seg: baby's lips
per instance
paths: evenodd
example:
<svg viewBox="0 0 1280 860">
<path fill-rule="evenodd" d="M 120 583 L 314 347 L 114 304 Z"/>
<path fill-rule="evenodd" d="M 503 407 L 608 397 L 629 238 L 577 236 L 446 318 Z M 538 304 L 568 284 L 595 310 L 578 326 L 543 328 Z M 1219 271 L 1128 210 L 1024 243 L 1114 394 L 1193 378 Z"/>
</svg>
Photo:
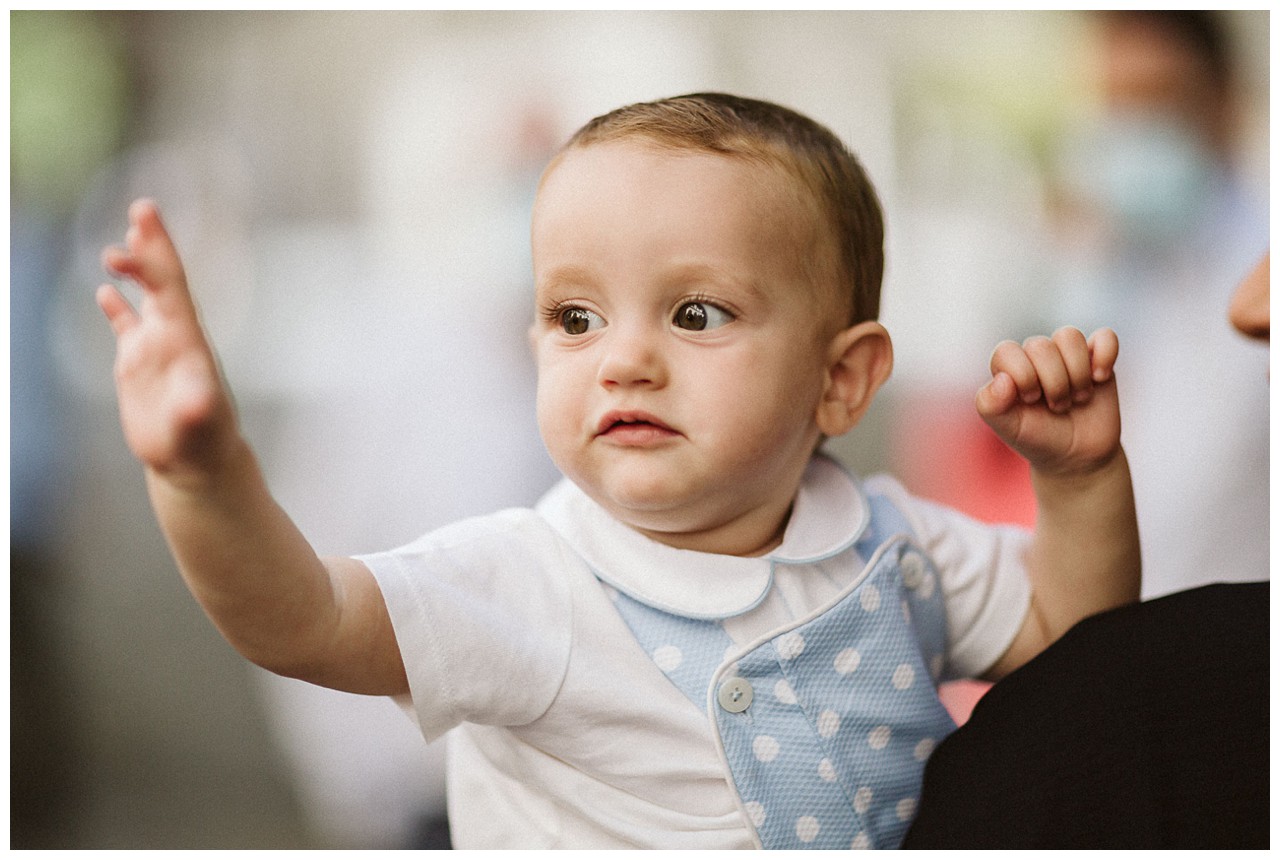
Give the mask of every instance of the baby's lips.
<svg viewBox="0 0 1280 860">
<path fill-rule="evenodd" d="M 603 434 L 619 424 L 647 424 L 668 432 L 679 432 L 654 416 L 646 412 L 630 410 L 615 410 L 607 413 L 598 422 L 596 430 L 597 435 Z"/>
</svg>

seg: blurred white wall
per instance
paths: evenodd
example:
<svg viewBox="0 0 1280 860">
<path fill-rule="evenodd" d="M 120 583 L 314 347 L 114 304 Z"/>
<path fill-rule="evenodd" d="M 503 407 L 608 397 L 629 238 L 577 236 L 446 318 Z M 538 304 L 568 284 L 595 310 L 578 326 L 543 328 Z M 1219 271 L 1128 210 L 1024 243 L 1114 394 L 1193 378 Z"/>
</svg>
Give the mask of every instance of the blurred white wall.
<svg viewBox="0 0 1280 860">
<path fill-rule="evenodd" d="M 392 703 L 340 695 L 269 677 L 242 664 L 215 635 L 176 579 L 115 420 L 111 336 L 92 301 L 101 246 L 121 239 L 130 198 L 155 196 L 173 230 L 251 439 L 277 496 L 323 553 L 352 553 L 391 547 L 454 518 L 532 502 L 556 478 L 533 425 L 533 375 L 523 334 L 530 314 L 527 218 L 538 173 L 555 146 L 589 117 L 626 103 L 701 89 L 723 89 L 782 102 L 827 123 L 857 150 L 882 195 L 889 229 L 884 319 L 896 339 L 898 370 L 884 407 L 837 450 L 860 469 L 891 466 L 894 405 L 916 391 L 972 389 L 996 340 L 1033 318 L 1045 264 L 1043 147 L 1082 99 L 1083 19 L 1076 13 L 280 12 L 15 13 L 87 32 L 115 53 L 125 78 L 120 135 L 47 220 L 60 265 L 46 334 L 75 439 L 62 453 L 72 475 L 59 516 L 57 605 L 47 634 L 68 667 L 62 679 L 80 708 L 72 726 L 84 766 L 72 804 L 58 810 L 56 832 L 31 837 L 52 847 L 400 847 L 416 841 L 423 818 L 441 810 L 440 748 L 426 747 Z M 1266 186 L 1267 13 L 1238 13 L 1251 82 L 1247 166 Z M 18 186 L 10 210 L 15 226 L 40 207 L 40 185 Z M 11 19 L 15 40 L 34 31 L 31 20 Z"/>
</svg>

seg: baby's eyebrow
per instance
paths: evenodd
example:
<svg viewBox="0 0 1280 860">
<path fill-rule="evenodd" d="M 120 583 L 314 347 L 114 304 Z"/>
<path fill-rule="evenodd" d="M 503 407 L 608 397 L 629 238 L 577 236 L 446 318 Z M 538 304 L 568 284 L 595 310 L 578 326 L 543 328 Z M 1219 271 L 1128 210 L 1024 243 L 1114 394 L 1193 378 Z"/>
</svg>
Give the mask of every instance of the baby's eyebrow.
<svg viewBox="0 0 1280 860">
<path fill-rule="evenodd" d="M 725 298 L 736 296 L 745 301 L 764 301 L 769 294 L 752 272 L 733 271 L 715 263 L 700 261 L 676 261 L 657 275 L 667 287 L 685 290 L 707 290 L 729 294 Z M 535 283 L 535 295 L 545 302 L 562 293 L 581 294 L 602 286 L 601 279 L 592 268 L 576 263 L 565 263 L 536 274 Z"/>
<path fill-rule="evenodd" d="M 589 270 L 582 266 L 574 264 L 566 264 L 551 269 L 537 278 L 535 285 L 537 292 L 541 293 L 547 291 L 567 288 L 572 289 L 579 289 L 589 287 L 595 283 L 595 279 Z"/>
<path fill-rule="evenodd" d="M 720 287 L 744 294 L 750 299 L 762 299 L 766 293 L 761 287 L 756 278 L 749 273 L 740 273 L 728 271 L 723 267 L 701 262 L 691 262 L 674 265 L 669 272 L 669 279 L 674 283 L 694 286 L 702 284 Z"/>
</svg>

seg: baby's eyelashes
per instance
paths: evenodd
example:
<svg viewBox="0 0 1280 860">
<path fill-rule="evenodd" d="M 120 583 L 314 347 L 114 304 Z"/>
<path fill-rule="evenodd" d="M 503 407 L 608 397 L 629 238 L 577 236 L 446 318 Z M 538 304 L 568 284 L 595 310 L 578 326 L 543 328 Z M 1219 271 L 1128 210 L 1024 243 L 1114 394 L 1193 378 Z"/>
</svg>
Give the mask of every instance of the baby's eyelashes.
<svg viewBox="0 0 1280 860">
<path fill-rule="evenodd" d="M 597 313 L 579 305 L 564 303 L 560 303 L 546 307 L 541 310 L 541 316 L 550 325 L 557 328 L 569 335 L 581 335 L 602 328 L 605 324 L 605 320 Z"/>
</svg>

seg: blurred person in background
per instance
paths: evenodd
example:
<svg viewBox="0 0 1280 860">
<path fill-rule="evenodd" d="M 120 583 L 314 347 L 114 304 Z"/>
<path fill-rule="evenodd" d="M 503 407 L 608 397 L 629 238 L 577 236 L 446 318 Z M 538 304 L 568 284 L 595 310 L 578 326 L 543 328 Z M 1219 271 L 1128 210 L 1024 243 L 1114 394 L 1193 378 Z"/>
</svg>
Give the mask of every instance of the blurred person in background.
<svg viewBox="0 0 1280 860">
<path fill-rule="evenodd" d="M 1266 208 L 1250 196 L 1237 171 L 1240 82 L 1223 22 L 1214 12 L 1127 10 L 1095 13 L 1099 115 L 1067 137 L 1059 161 L 1057 269 L 1062 278 L 1057 319 L 1113 324 L 1125 345 L 1125 444 L 1131 456 L 1144 560 L 1144 597 L 1159 595 L 1217 579 L 1251 579 L 1268 570 L 1268 411 L 1256 388 L 1268 361 L 1267 352 L 1224 326 L 1213 326 L 1236 283 L 1266 248 L 1269 228 Z M 1188 500 L 1195 500 L 1196 521 L 1188 522 Z"/>
<path fill-rule="evenodd" d="M 1203 586 L 1100 614 L 1081 623 L 1035 659 L 997 684 L 977 705 L 969 721 L 940 744 L 927 766 L 919 813 L 903 844 L 907 848 L 1063 849 L 1068 848 L 1265 848 L 1269 846 L 1269 572 L 1265 564 L 1251 570 L 1224 570 L 1217 565 L 1198 572 L 1202 579 L 1260 579 Z M 1229 318 L 1237 331 L 1261 343 L 1269 343 L 1269 255 L 1244 279 L 1230 303 Z M 1193 528 L 1201 516 L 1194 501 L 1183 500 L 1184 517 Z M 1262 375 L 1254 379 L 1256 401 L 1267 402 Z M 1200 409 L 1216 413 L 1219 402 L 1207 399 Z M 1209 329 L 1222 319 L 1220 312 L 1202 321 Z"/>
</svg>

